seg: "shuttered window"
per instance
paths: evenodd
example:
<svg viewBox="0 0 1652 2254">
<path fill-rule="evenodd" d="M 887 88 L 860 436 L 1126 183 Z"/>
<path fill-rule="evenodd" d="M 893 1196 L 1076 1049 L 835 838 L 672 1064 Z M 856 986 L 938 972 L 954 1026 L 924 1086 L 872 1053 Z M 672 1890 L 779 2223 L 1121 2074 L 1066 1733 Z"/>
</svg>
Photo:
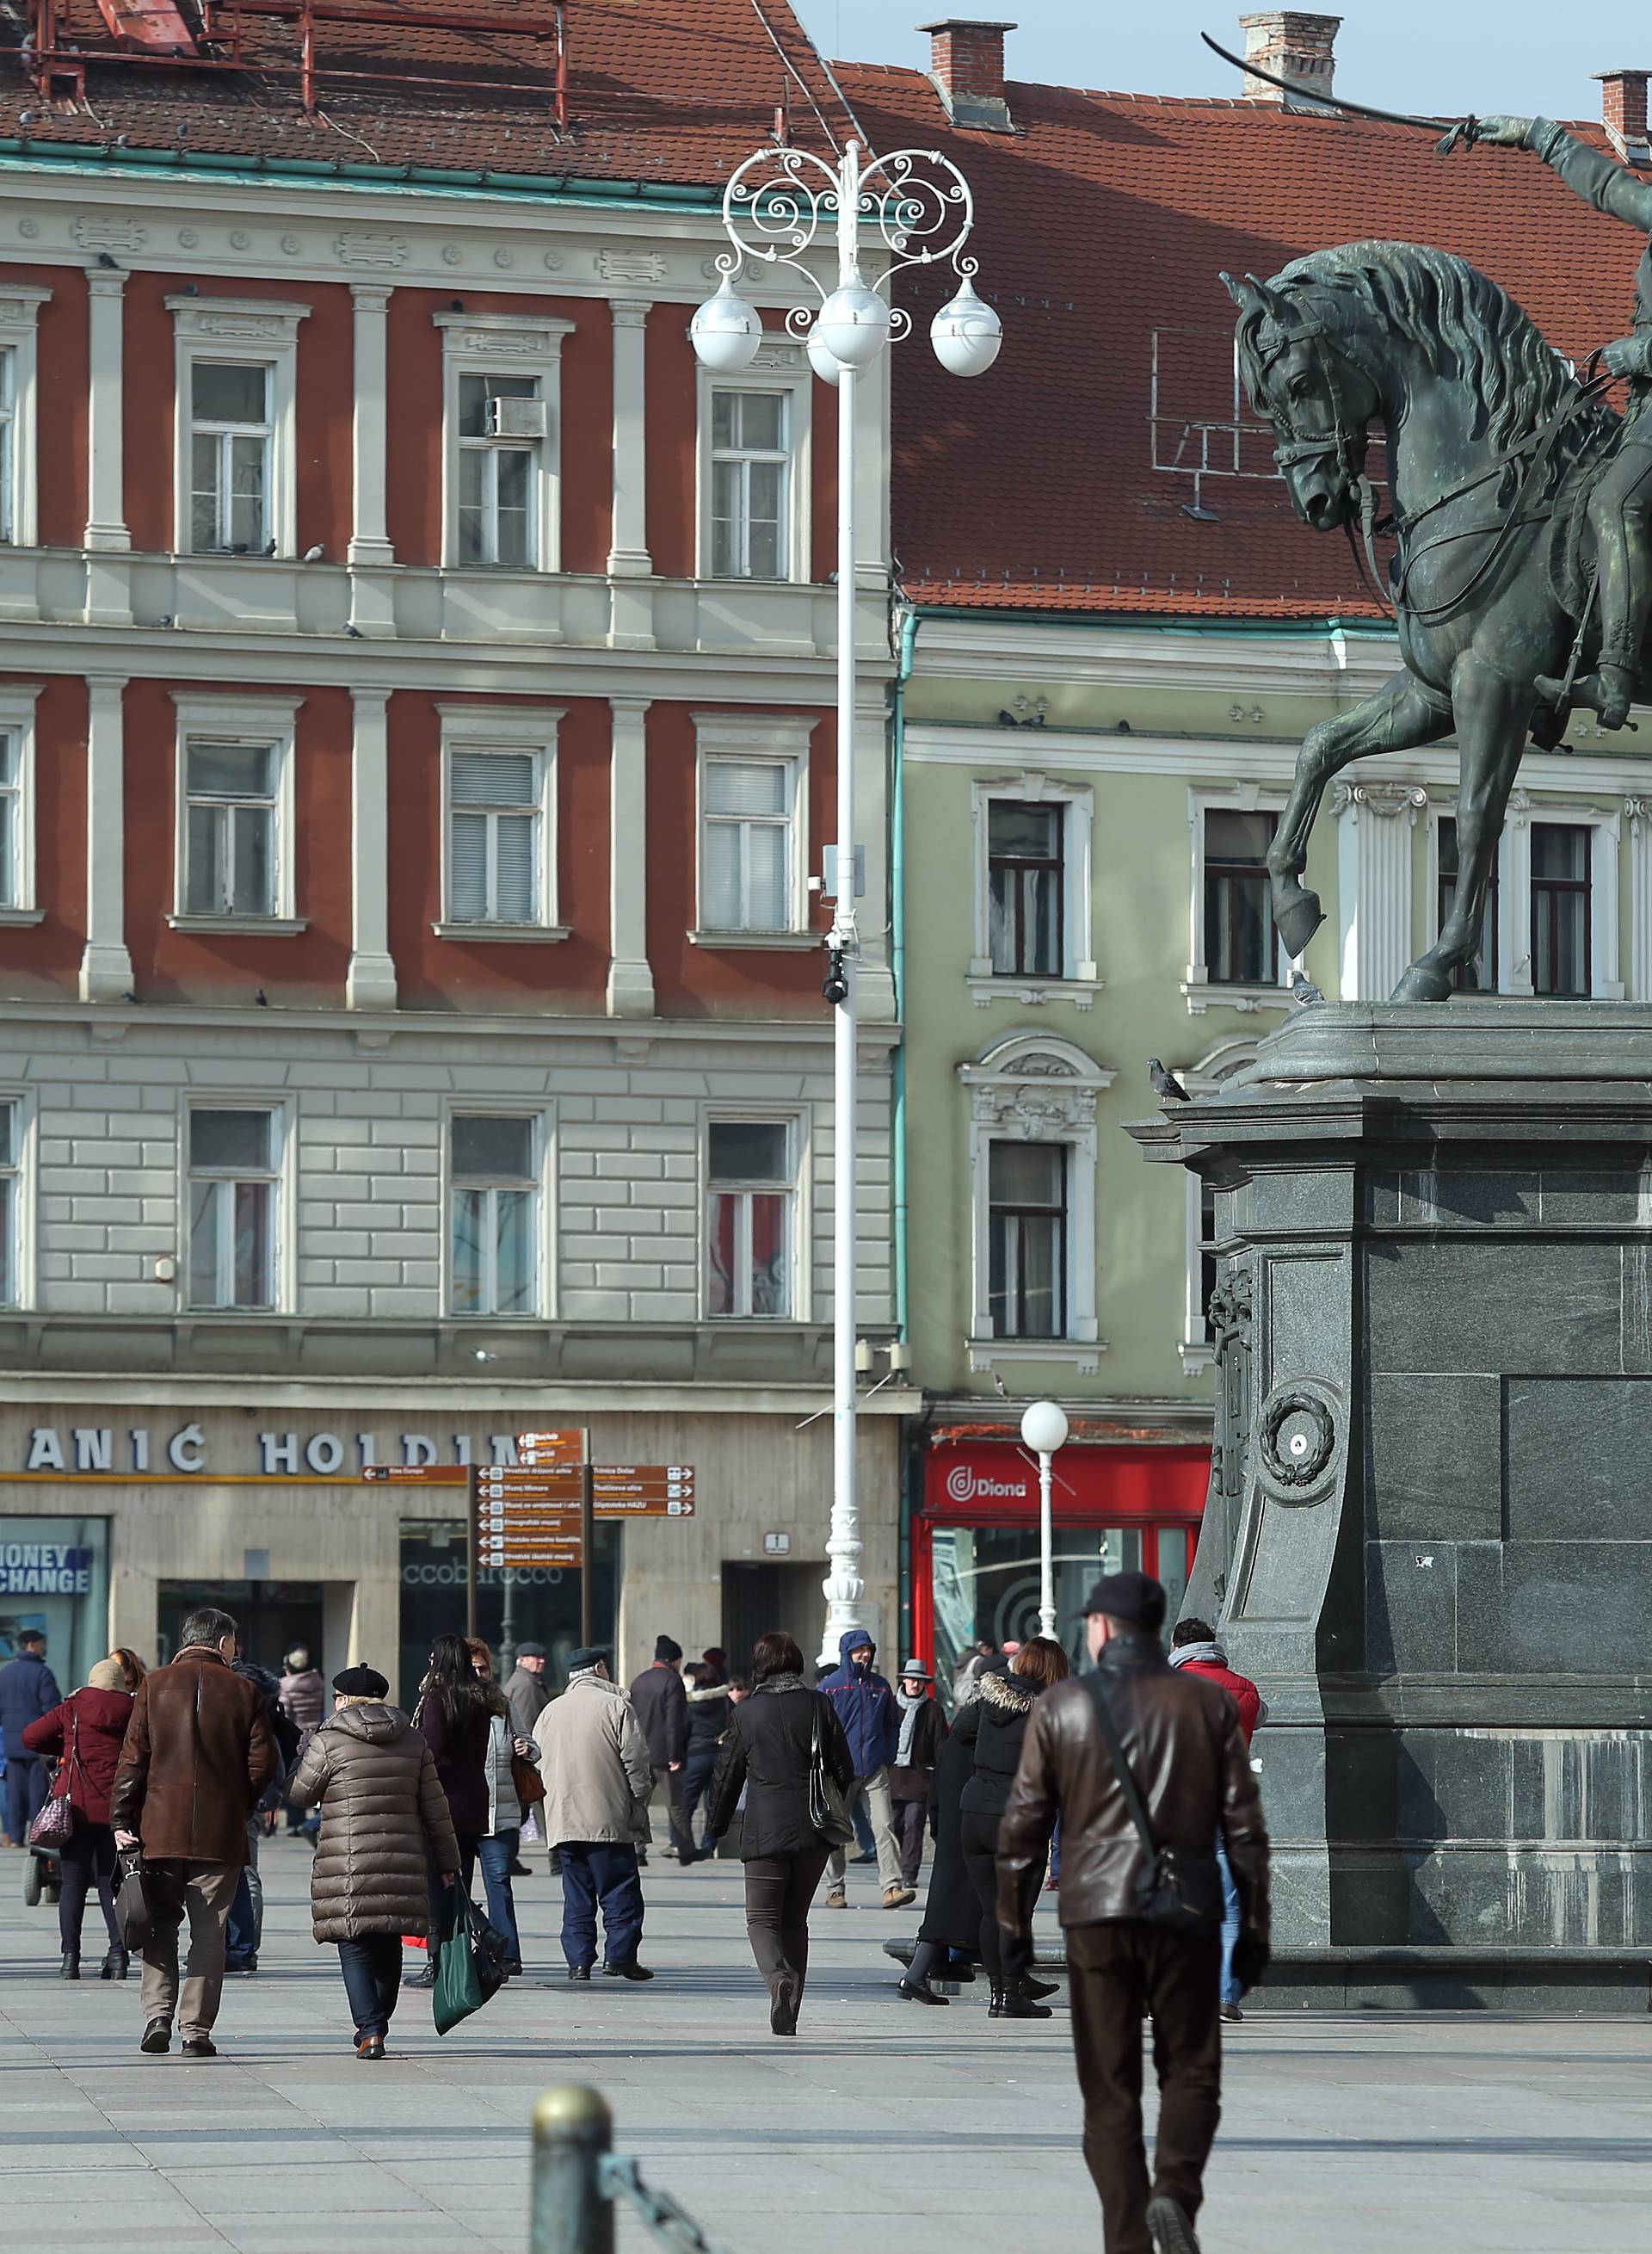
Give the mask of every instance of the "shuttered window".
<svg viewBox="0 0 1652 2254">
<path fill-rule="evenodd" d="M 542 826 L 546 759 L 536 751 L 454 750 L 450 759 L 449 917 L 452 920 L 533 926 L 544 921 Z"/>
<path fill-rule="evenodd" d="M 707 930 L 787 930 L 793 926 L 793 862 L 796 766 L 792 760 L 711 759 L 705 763 L 703 789 L 703 875 L 700 922 Z"/>
</svg>

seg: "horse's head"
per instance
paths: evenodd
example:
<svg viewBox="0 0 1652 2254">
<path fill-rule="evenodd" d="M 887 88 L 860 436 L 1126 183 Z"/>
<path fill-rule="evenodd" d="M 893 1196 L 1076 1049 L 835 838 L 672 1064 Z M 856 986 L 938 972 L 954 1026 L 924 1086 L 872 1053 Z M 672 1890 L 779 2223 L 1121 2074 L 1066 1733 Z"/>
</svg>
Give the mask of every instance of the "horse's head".
<svg viewBox="0 0 1652 2254">
<path fill-rule="evenodd" d="M 1247 275 L 1241 282 L 1224 273 L 1222 277 L 1240 309 L 1236 336 L 1241 371 L 1254 410 L 1273 425 L 1278 442 L 1275 455 L 1298 516 L 1313 529 L 1325 532 L 1356 520 L 1370 424 L 1382 403 L 1376 384 L 1349 354 L 1337 330 L 1335 301 L 1325 290 L 1299 294 Z"/>
</svg>

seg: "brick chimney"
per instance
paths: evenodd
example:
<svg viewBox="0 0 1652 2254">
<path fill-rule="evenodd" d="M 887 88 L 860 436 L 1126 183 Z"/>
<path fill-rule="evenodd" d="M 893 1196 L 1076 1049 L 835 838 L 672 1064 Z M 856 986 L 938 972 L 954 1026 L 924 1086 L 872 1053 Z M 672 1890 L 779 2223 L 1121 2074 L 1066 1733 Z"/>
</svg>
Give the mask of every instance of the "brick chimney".
<svg viewBox="0 0 1652 2254">
<path fill-rule="evenodd" d="M 1623 70 L 1595 74 L 1602 87 L 1602 123 L 1619 155 L 1638 164 L 1648 161 L 1648 70 Z"/>
<path fill-rule="evenodd" d="M 938 89 L 950 122 L 962 128 L 1007 132 L 1014 130 L 1004 89 L 1004 35 L 1018 27 L 1014 23 L 953 18 L 928 23 L 916 28 L 931 35 L 931 79 Z"/>
<path fill-rule="evenodd" d="M 1245 59 L 1295 86 L 1327 97 L 1333 94 L 1335 37 L 1342 18 L 1289 10 L 1265 10 L 1241 16 L 1239 23 L 1245 34 Z M 1311 108 L 1320 106 L 1313 103 L 1293 104 L 1289 95 L 1263 80 L 1246 78 L 1243 98 L 1259 104 Z"/>
</svg>

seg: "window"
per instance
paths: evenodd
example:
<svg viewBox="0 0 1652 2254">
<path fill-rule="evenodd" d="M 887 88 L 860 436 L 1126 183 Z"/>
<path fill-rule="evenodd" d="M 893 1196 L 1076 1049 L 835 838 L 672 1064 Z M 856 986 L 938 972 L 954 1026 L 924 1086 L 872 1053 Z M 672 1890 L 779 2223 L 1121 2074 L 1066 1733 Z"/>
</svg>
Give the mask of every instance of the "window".
<svg viewBox="0 0 1652 2254">
<path fill-rule="evenodd" d="M 990 1308 L 993 1337 L 1060 1339 L 1066 1332 L 1067 1209 L 1068 1150 L 1066 1144 L 993 1141 L 989 1161 Z"/>
<path fill-rule="evenodd" d="M 20 1303 L 21 1135 L 20 1107 L 15 1100 L 0 1101 L 0 1306 L 15 1306 Z"/>
<path fill-rule="evenodd" d="M 184 912 L 189 915 L 271 917 L 276 913 L 277 817 L 280 756 L 276 746 L 188 741 L 185 747 Z"/>
<path fill-rule="evenodd" d="M 458 377 L 458 561 L 462 564 L 536 568 L 539 560 L 536 500 L 537 456 L 546 432 L 546 414 L 537 376 L 465 373 Z"/>
<path fill-rule="evenodd" d="M 1534 822 L 1531 827 L 1530 943 L 1532 990 L 1536 994 L 1555 997 L 1587 997 L 1591 990 L 1591 830 L 1582 824 Z"/>
<path fill-rule="evenodd" d="M 52 290 L 9 281 L 0 284 L 0 542 L 25 547 L 37 543 L 38 475 L 36 426 L 38 319 L 41 305 L 51 300 Z"/>
<path fill-rule="evenodd" d="M 191 468 L 189 549 L 195 553 L 262 554 L 272 547 L 270 493 L 274 434 L 271 371 L 268 365 L 197 360 L 190 367 Z"/>
<path fill-rule="evenodd" d="M 538 1180 L 536 1123 L 531 1117 L 457 1115 L 450 1122 L 451 1234 L 451 1307 L 457 1316 L 530 1316 L 538 1312 Z"/>
<path fill-rule="evenodd" d="M 716 578 L 780 579 L 789 577 L 788 500 L 792 456 L 788 441 L 789 400 L 784 392 L 718 389 L 711 397 L 711 575 Z"/>
<path fill-rule="evenodd" d="M 1277 983 L 1277 946 L 1266 861 L 1278 819 L 1271 811 L 1242 811 L 1208 808 L 1204 812 L 1203 869 L 1204 960 L 1209 984 L 1259 985 Z"/>
<path fill-rule="evenodd" d="M 1498 868 L 1494 860 L 1484 904 L 1479 948 L 1453 976 L 1455 990 L 1495 992 L 1498 985 L 1497 929 L 1498 926 Z M 1443 928 L 1455 904 L 1459 878 L 1457 826 L 1454 817 L 1442 816 L 1438 822 L 1437 929 Z"/>
<path fill-rule="evenodd" d="M 24 906 L 27 884 L 25 819 L 24 795 L 24 747 L 19 733 L 0 733 L 0 908 L 15 910 Z"/>
<path fill-rule="evenodd" d="M 192 1307 L 247 1310 L 272 1309 L 276 1298 L 277 1116 L 268 1110 L 203 1109 L 192 1110 L 188 1118 L 188 1298 Z"/>
<path fill-rule="evenodd" d="M 715 1121 L 708 1124 L 707 1268 L 707 1312 L 712 1316 L 788 1317 L 793 1312 L 794 1168 L 791 1130 L 786 1123 Z"/>
<path fill-rule="evenodd" d="M 707 929 L 782 931 L 793 927 L 792 827 L 795 767 L 790 760 L 710 759 L 704 764 L 703 802 L 704 829 L 701 923 Z"/>
<path fill-rule="evenodd" d="M 1060 804 L 1031 804 L 997 799 L 989 805 L 989 935 L 992 972 L 1059 977 L 1063 969 L 1064 809 Z"/>
<path fill-rule="evenodd" d="M 453 750 L 450 766 L 450 915 L 452 920 L 533 925 L 543 920 L 541 882 L 543 761 L 535 751 Z"/>
</svg>

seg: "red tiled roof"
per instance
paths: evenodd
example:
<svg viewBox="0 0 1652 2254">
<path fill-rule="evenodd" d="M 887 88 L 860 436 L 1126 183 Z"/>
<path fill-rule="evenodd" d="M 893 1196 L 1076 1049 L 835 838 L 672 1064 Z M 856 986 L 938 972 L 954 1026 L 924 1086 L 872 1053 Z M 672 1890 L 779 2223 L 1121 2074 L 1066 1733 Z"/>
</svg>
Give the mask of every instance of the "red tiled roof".
<svg viewBox="0 0 1652 2254">
<path fill-rule="evenodd" d="M 800 144 L 822 151 L 851 130 L 843 102 L 788 0 L 567 0 L 569 123 L 560 133 L 554 120 L 555 40 L 420 27 L 420 15 L 466 13 L 465 0 L 400 0 L 405 24 L 318 24 L 318 115 L 305 116 L 296 77 L 298 28 L 290 17 L 242 16 L 243 52 L 255 67 L 228 71 L 121 66 L 108 60 L 116 49 L 95 0 L 64 0 L 61 44 L 82 49 L 88 63 L 86 108 L 43 101 L 21 68 L 22 10 L 0 23 L 0 135 L 100 148 L 123 136 L 132 147 L 256 156 L 713 186 L 772 132 L 776 107 L 786 102 Z M 552 0 L 474 0 L 476 16 L 520 18 L 525 29 L 553 23 Z M 328 68 L 365 74 L 356 83 L 326 76 Z M 220 22 L 234 18 L 233 0 L 220 0 Z"/>
<path fill-rule="evenodd" d="M 1442 159 L 1427 133 L 1354 118 L 1284 111 L 1238 101 L 1173 100 L 1016 83 L 1006 89 L 1016 136 L 950 129 L 929 80 L 914 72 L 840 64 L 838 80 L 877 149 L 937 145 L 960 164 L 975 192 L 980 290 L 998 305 L 1006 337 L 997 368 L 966 384 L 940 370 L 922 335 L 895 349 L 894 541 L 904 588 L 917 601 L 964 606 L 1274 618 L 1375 615 L 1342 542 L 1299 525 L 1279 483 L 1210 479 L 1201 496 L 1220 522 L 1191 520 L 1192 479 L 1153 468 L 1150 409 L 1154 332 L 1160 334 L 1160 453 L 1172 454 L 1184 419 L 1230 416 L 1234 311 L 1219 271 L 1269 275 L 1306 250 L 1370 236 L 1423 242 L 1465 256 L 1509 290 L 1559 349 L 1576 356 L 1628 329 L 1640 248 L 1634 232 L 1588 208 L 1530 154 L 1486 148 Z M 920 270 L 903 295 L 923 329 L 948 288 Z M 1272 441 L 1250 440 L 1246 466 L 1267 467 Z"/>
</svg>

